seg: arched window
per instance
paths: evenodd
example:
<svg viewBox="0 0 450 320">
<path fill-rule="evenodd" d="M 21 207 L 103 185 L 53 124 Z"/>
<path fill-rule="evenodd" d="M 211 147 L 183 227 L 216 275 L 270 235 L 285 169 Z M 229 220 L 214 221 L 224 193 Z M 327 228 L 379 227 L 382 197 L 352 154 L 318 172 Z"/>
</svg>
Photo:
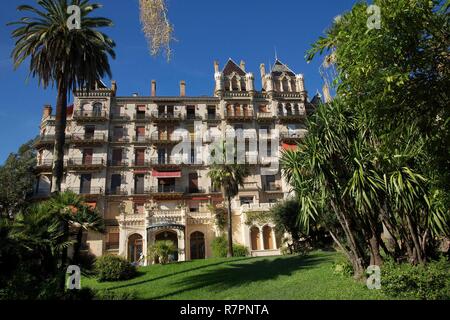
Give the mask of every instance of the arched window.
<svg viewBox="0 0 450 320">
<path fill-rule="evenodd" d="M 295 104 L 294 107 L 294 113 L 295 115 L 299 115 L 300 113 L 298 104 Z"/>
<path fill-rule="evenodd" d="M 258 228 L 255 226 L 250 229 L 251 245 L 252 250 L 259 250 L 261 249 L 260 238 L 260 233 L 259 228 Z"/>
<path fill-rule="evenodd" d="M 281 116 L 284 114 L 283 110 L 283 106 L 280 102 L 278 105 L 278 115 Z"/>
<path fill-rule="evenodd" d="M 246 91 L 246 83 L 245 79 L 241 79 L 241 91 Z"/>
<path fill-rule="evenodd" d="M 274 249 L 273 246 L 272 228 L 271 227 L 266 225 L 263 229 L 263 233 L 264 249 L 266 250 L 270 250 Z"/>
<path fill-rule="evenodd" d="M 283 77 L 282 83 L 282 87 L 283 87 L 282 91 L 285 92 L 289 92 L 289 80 L 285 77 L 284 79 Z"/>
<path fill-rule="evenodd" d="M 143 239 L 141 235 L 137 234 L 134 234 L 128 237 L 128 260 L 131 262 L 137 262 L 141 260 L 141 257 L 143 253 Z"/>
<path fill-rule="evenodd" d="M 97 102 L 93 104 L 93 114 L 97 115 L 101 113 L 102 107 L 102 103 Z"/>
<path fill-rule="evenodd" d="M 288 116 L 291 115 L 292 115 L 292 109 L 291 104 L 287 104 L 286 107 L 286 112 Z"/>
<path fill-rule="evenodd" d="M 295 80 L 291 80 L 291 88 L 293 92 L 297 92 L 296 83 L 296 81 Z"/>
<path fill-rule="evenodd" d="M 232 91 L 239 91 L 239 86 L 237 77 L 234 76 L 231 81 Z"/>
<path fill-rule="evenodd" d="M 205 238 L 203 233 L 201 232 L 195 232 L 191 234 L 190 239 L 190 252 L 191 258 L 192 260 L 197 259 L 205 259 Z"/>
<path fill-rule="evenodd" d="M 239 104 L 235 104 L 234 109 L 234 114 L 237 116 L 241 116 L 242 114 L 241 106 Z"/>
</svg>

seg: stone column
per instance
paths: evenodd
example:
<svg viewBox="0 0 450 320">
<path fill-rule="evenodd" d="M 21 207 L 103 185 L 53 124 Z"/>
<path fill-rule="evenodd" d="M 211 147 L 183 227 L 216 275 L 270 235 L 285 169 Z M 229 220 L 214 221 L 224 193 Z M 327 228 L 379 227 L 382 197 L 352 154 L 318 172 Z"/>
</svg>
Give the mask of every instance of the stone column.
<svg viewBox="0 0 450 320">
<path fill-rule="evenodd" d="M 279 248 L 277 248 L 276 237 L 274 227 L 272 227 L 271 230 L 273 245 L 273 249 L 275 250 Z"/>
<path fill-rule="evenodd" d="M 178 256 L 178 261 L 186 261 L 186 243 L 185 230 L 179 230 L 177 231 L 178 239 L 178 247 L 181 251 Z"/>
<path fill-rule="evenodd" d="M 261 246 L 260 250 L 265 250 L 264 241 L 263 228 L 259 227 L 260 244 L 260 248 Z"/>
</svg>

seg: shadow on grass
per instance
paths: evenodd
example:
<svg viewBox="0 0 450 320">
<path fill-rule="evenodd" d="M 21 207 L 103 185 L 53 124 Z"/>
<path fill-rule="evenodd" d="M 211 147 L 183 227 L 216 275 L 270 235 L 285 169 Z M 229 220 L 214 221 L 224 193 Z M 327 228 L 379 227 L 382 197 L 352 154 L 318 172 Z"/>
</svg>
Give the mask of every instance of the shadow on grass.
<svg viewBox="0 0 450 320">
<path fill-rule="evenodd" d="M 217 292 L 237 286 L 242 286 L 250 283 L 275 279 L 280 276 L 289 276 L 294 272 L 303 269 L 308 269 L 313 267 L 328 260 L 327 257 L 310 255 L 312 256 L 296 256 L 271 259 L 256 260 L 248 263 L 234 263 L 238 261 L 230 262 L 226 265 L 198 274 L 193 275 L 185 278 L 173 285 L 182 289 L 151 298 L 152 299 L 164 299 L 178 295 L 182 293 L 207 287 L 209 291 Z"/>
<path fill-rule="evenodd" d="M 134 286 L 152 282 L 155 281 L 174 276 L 190 272 L 212 267 L 213 266 L 217 266 L 222 264 L 226 264 L 230 263 L 230 261 L 225 261 L 227 260 L 211 264 L 207 264 L 203 266 L 200 266 L 188 269 L 185 269 L 181 271 L 172 273 L 157 277 L 140 281 L 129 283 L 108 288 L 106 289 L 109 290 L 115 290 Z M 139 270 L 136 277 L 138 278 L 148 274 L 148 273 Z M 247 258 L 236 259 L 232 261 L 234 262 L 238 262 L 239 261 L 251 259 L 252 258 L 247 257 Z M 183 262 L 183 264 L 193 263 L 190 261 L 186 262 Z M 182 264 L 180 263 L 175 263 L 178 264 Z"/>
</svg>

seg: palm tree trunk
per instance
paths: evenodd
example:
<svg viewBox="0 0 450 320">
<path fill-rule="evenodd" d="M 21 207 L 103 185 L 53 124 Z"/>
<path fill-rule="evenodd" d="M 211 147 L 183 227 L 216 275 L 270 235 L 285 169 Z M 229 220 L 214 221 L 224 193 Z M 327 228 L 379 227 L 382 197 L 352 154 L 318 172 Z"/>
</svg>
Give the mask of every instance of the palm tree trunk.
<svg viewBox="0 0 450 320">
<path fill-rule="evenodd" d="M 227 200 L 228 204 L 227 208 L 228 214 L 228 219 L 227 217 L 228 223 L 228 227 L 227 225 L 228 231 L 228 248 L 227 257 L 233 257 L 234 253 L 233 254 L 233 249 L 232 230 L 232 220 L 231 201 L 231 197 L 229 196 L 227 196 Z"/>
<path fill-rule="evenodd" d="M 80 258 L 80 254 L 82 238 L 83 230 L 82 228 L 79 228 L 77 234 L 76 238 L 76 242 L 74 244 L 73 263 L 74 265 L 78 265 Z"/>
<path fill-rule="evenodd" d="M 64 154 L 65 134 L 67 118 L 66 120 L 67 112 L 67 89 L 65 84 L 63 80 L 58 80 L 58 92 L 56 108 L 55 129 L 55 142 L 53 156 L 52 182 L 52 186 L 51 190 L 52 194 L 61 192 L 61 187 L 63 176 L 64 164 L 63 162 Z"/>
</svg>

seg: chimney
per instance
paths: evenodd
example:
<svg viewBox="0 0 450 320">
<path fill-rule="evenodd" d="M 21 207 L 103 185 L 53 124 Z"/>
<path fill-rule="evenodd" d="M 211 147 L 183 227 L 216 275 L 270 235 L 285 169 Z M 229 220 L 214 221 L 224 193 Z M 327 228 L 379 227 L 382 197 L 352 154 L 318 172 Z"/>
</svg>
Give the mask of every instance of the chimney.
<svg viewBox="0 0 450 320">
<path fill-rule="evenodd" d="M 216 61 L 214 61 L 214 67 L 215 73 L 218 73 L 219 71 L 219 63 L 216 59 Z"/>
<path fill-rule="evenodd" d="M 52 113 L 52 109 L 51 105 L 44 105 L 43 112 L 43 117 L 41 118 L 46 119 L 48 117 L 50 117 Z"/>
<path fill-rule="evenodd" d="M 263 62 L 260 66 L 261 77 L 264 78 L 264 77 L 266 73 L 265 69 L 265 65 Z"/>
<path fill-rule="evenodd" d="M 245 73 L 245 69 L 246 65 L 244 61 L 242 59 L 240 63 L 240 67 Z"/>
<path fill-rule="evenodd" d="M 117 91 L 117 84 L 115 80 L 112 80 L 111 83 L 111 89 L 112 91 L 114 96 L 116 95 Z"/>
<path fill-rule="evenodd" d="M 151 96 L 154 97 L 156 96 L 156 80 L 152 80 L 151 83 Z"/>
<path fill-rule="evenodd" d="M 185 97 L 186 95 L 186 83 L 183 79 L 180 83 L 180 95 L 181 97 Z"/>
</svg>

